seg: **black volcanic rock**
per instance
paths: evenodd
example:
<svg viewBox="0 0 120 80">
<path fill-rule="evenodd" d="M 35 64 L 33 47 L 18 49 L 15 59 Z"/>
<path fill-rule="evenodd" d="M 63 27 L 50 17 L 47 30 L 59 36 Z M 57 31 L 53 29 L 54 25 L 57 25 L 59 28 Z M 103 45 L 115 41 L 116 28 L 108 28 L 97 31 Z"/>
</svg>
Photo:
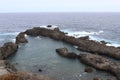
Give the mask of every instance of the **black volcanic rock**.
<svg viewBox="0 0 120 80">
<path fill-rule="evenodd" d="M 60 55 L 67 58 L 72 58 L 73 59 L 77 58 L 77 55 L 73 52 L 68 52 L 68 49 L 66 48 L 58 48 L 60 49 L 56 49 L 56 52 Z"/>
<path fill-rule="evenodd" d="M 25 34 L 26 33 L 22 32 L 18 34 L 16 38 L 16 44 L 23 43 L 27 43 L 29 41 L 25 38 Z"/>
<path fill-rule="evenodd" d="M 0 54 L 2 58 L 2 59 L 6 58 L 17 51 L 18 47 L 18 45 L 14 43 L 10 42 L 5 43 L 1 48 L 0 46 Z"/>
<path fill-rule="evenodd" d="M 119 80 L 120 80 L 120 63 L 112 62 L 105 58 L 101 56 L 93 54 L 87 53 L 86 54 L 84 53 L 79 55 L 81 57 L 77 58 L 82 62 L 95 68 L 101 70 L 110 72 L 114 74 L 118 79 Z"/>
<path fill-rule="evenodd" d="M 52 25 L 47 25 L 47 27 L 52 27 Z"/>
<path fill-rule="evenodd" d="M 79 39 L 85 40 L 89 40 L 89 36 L 85 36 L 83 37 L 79 37 Z"/>
</svg>

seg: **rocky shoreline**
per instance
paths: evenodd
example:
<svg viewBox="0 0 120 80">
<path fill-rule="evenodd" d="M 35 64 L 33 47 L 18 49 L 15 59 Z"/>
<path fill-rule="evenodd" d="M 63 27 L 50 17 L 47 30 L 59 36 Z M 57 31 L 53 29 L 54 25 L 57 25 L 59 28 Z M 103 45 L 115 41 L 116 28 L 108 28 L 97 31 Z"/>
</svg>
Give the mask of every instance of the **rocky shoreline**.
<svg viewBox="0 0 120 80">
<path fill-rule="evenodd" d="M 0 80 L 54 80 L 50 78 L 42 75 L 33 74 L 33 73 L 25 71 L 19 71 L 13 66 L 15 65 L 10 64 L 6 59 L 13 54 L 15 54 L 19 48 L 19 46 L 18 48 L 19 44 L 24 43 L 28 43 L 27 39 L 25 38 L 25 34 L 22 32 L 17 35 L 15 43 L 11 42 L 9 42 L 3 43 L 5 44 L 1 47 L 0 48 Z"/>
<path fill-rule="evenodd" d="M 120 48 L 118 47 L 110 46 L 106 46 L 105 43 L 101 42 L 93 41 L 94 40 L 89 40 L 89 36 L 76 38 L 72 36 L 68 36 L 67 33 L 65 33 L 59 30 L 59 28 L 49 29 L 53 26 L 49 26 L 49 28 L 34 27 L 34 28 L 26 30 L 25 32 L 22 32 L 17 35 L 15 43 L 9 42 L 5 43 L 1 48 L 0 46 L 0 75 L 4 77 L 6 74 L 13 73 L 13 77 L 14 73 L 19 74 L 15 68 L 13 66 L 11 67 L 9 63 L 9 67 L 5 67 L 3 66 L 7 66 L 5 59 L 17 51 L 18 49 L 19 44 L 24 43 L 28 43 L 28 41 L 25 36 L 25 35 L 34 36 L 34 37 L 39 36 L 49 37 L 56 40 L 65 42 L 71 44 L 78 47 L 76 48 L 81 51 L 83 51 L 86 53 L 80 53 L 80 55 L 75 54 L 77 53 L 72 52 L 68 52 L 68 49 L 66 48 L 62 48 L 56 49 L 56 52 L 63 57 L 68 58 L 74 59 L 78 59 L 79 60 L 85 64 L 89 65 L 97 69 L 105 71 L 110 72 L 116 76 L 118 80 L 120 80 L 120 65 L 119 63 L 110 61 L 104 57 L 100 56 L 103 55 L 105 55 L 112 58 L 119 60 L 120 58 Z M 41 79 L 37 77 L 37 78 L 33 75 L 31 76 L 36 78 L 32 79 L 31 80 L 37 79 L 36 80 L 42 80 Z M 52 80 L 50 79 L 44 78 L 43 80 Z M 27 72 L 27 74 L 31 74 L 29 73 Z M 85 70 L 88 71 L 90 70 Z M 5 79 L 0 79 L 3 80 Z M 23 79 L 18 79 L 21 80 Z M 3 64 L 5 65 L 2 65 Z"/>
<path fill-rule="evenodd" d="M 42 36 L 49 37 L 53 39 L 62 41 L 72 44 L 76 46 L 78 46 L 78 50 L 79 50 L 92 53 L 95 54 L 93 53 L 97 53 L 101 55 L 106 55 L 113 58 L 118 59 L 120 59 L 120 48 L 119 48 L 112 46 L 107 46 L 103 43 L 94 41 L 92 40 L 87 39 L 89 38 L 74 38 L 76 37 L 65 35 L 67 34 L 59 30 L 59 28 L 51 29 L 42 28 L 38 27 L 34 27 L 33 29 L 29 29 L 24 32 L 26 34 L 30 36 Z"/>
</svg>

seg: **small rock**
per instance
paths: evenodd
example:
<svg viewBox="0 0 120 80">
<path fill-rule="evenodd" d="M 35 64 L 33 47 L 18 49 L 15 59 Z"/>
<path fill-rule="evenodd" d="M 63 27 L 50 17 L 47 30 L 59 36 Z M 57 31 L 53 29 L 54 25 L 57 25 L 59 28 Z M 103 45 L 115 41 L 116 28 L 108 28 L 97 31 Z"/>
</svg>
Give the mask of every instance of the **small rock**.
<svg viewBox="0 0 120 80">
<path fill-rule="evenodd" d="M 89 73 L 93 72 L 93 68 L 90 67 L 86 67 L 84 71 L 88 73 Z"/>
<path fill-rule="evenodd" d="M 47 25 L 47 27 L 52 27 L 52 25 Z"/>
<path fill-rule="evenodd" d="M 40 72 L 42 72 L 42 69 L 37 70 Z"/>
</svg>

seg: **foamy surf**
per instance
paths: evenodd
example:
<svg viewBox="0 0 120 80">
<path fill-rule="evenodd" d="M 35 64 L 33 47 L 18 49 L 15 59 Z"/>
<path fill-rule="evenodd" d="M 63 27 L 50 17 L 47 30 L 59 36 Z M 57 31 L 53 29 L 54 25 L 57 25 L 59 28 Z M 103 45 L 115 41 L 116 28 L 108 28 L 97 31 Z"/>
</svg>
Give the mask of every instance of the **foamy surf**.
<svg viewBox="0 0 120 80">
<path fill-rule="evenodd" d="M 18 35 L 20 33 L 18 32 L 9 32 L 7 33 L 0 33 L 0 36 L 12 35 Z"/>
<path fill-rule="evenodd" d="M 90 40 L 94 40 L 99 42 L 102 41 L 109 42 L 105 45 L 108 46 L 120 47 L 120 43 L 118 42 L 109 40 L 96 37 L 92 36 L 89 36 Z"/>
<path fill-rule="evenodd" d="M 69 36 L 74 36 L 76 38 L 85 36 L 98 35 L 104 32 L 104 31 L 101 30 L 97 32 L 87 31 L 82 31 L 76 32 L 68 31 L 68 34 L 65 34 Z"/>
<path fill-rule="evenodd" d="M 119 42 L 109 40 L 96 37 L 95 36 L 99 35 L 105 32 L 102 30 L 95 32 L 90 31 L 92 32 L 89 31 L 81 31 L 77 32 L 79 31 L 75 32 L 66 30 L 64 31 L 63 29 L 64 32 L 68 32 L 66 35 L 75 37 L 76 38 L 87 36 L 89 36 L 90 41 L 91 40 L 98 41 L 98 42 L 102 41 L 109 42 L 105 45 L 108 46 L 120 47 L 120 43 L 117 43 Z M 76 48 L 77 48 L 77 46 L 73 46 Z"/>
</svg>

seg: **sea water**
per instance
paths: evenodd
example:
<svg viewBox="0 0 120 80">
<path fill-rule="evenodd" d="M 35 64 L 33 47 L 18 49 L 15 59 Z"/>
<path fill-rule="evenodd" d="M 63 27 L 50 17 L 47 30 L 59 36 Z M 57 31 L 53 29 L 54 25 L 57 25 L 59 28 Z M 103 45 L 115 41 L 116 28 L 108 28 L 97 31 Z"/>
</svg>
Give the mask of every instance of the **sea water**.
<svg viewBox="0 0 120 80">
<path fill-rule="evenodd" d="M 68 32 L 68 35 L 77 36 L 75 37 L 82 36 L 90 36 L 90 40 L 91 39 L 99 41 L 104 40 L 111 43 L 107 46 L 112 45 L 118 47 L 120 44 L 119 40 L 120 40 L 119 28 L 120 24 L 120 14 L 118 13 L 6 13 L 4 14 L 0 14 L 0 44 L 1 46 L 6 42 L 10 41 L 15 42 L 15 38 L 19 32 L 24 31 L 27 29 L 38 26 L 51 24 L 52 25 L 58 26 L 62 31 Z M 76 52 L 74 53 L 80 54 L 81 52 L 75 49 L 75 46 L 59 41 L 53 40 L 49 38 L 40 36 L 36 37 L 33 37 L 27 36 L 27 38 L 29 42 L 27 44 L 23 44 L 19 45 L 19 49 L 15 55 L 10 56 L 8 60 L 13 64 L 15 65 L 18 70 L 27 70 L 36 73 L 41 74 L 55 78 L 58 80 L 92 80 L 94 76 L 95 77 L 104 78 L 111 78 L 115 80 L 115 77 L 105 72 L 101 71 L 95 70 L 91 73 L 85 73 L 84 70 L 86 66 L 77 60 L 64 58 L 58 55 L 55 50 L 59 48 L 67 47 L 69 51 Z M 39 72 L 39 69 L 43 70 L 41 71 L 43 72 Z"/>
</svg>

